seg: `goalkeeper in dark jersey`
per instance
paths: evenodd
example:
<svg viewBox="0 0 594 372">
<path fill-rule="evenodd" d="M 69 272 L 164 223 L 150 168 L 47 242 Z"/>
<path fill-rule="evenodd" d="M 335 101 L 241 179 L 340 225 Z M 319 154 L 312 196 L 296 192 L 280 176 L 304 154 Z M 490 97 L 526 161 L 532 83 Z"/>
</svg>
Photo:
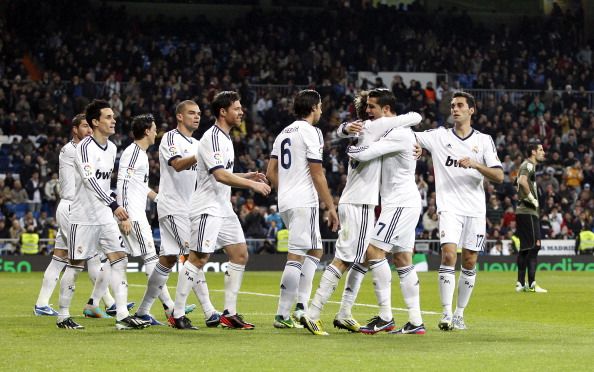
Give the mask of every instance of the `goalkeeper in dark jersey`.
<svg viewBox="0 0 594 372">
<path fill-rule="evenodd" d="M 541 143 L 537 141 L 532 141 L 528 144 L 527 151 L 528 158 L 521 164 L 517 180 L 518 198 L 519 202 L 516 209 L 516 220 L 517 230 L 516 234 L 519 238 L 520 242 L 517 261 L 518 271 L 518 276 L 516 287 L 516 292 L 529 292 L 546 293 L 547 291 L 536 284 L 535 278 L 537 263 L 537 258 L 540 247 L 540 237 L 539 206 L 536 181 L 535 178 L 536 167 L 538 163 L 543 161 L 546 156 Z M 526 283 L 526 272 L 528 272 L 528 280 Z"/>
</svg>

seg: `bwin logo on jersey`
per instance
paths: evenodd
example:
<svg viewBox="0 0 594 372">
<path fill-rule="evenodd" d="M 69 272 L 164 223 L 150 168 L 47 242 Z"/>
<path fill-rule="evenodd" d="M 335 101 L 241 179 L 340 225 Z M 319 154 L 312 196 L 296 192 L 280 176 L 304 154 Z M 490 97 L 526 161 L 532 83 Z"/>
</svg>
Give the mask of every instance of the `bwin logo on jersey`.
<svg viewBox="0 0 594 372">
<path fill-rule="evenodd" d="M 105 179 L 109 179 L 111 176 L 113 169 L 111 169 L 107 172 L 103 172 L 98 169 L 97 169 L 95 173 L 95 178 L 100 179 L 98 180 Z"/>
<path fill-rule="evenodd" d="M 445 165 L 447 167 L 452 167 L 450 166 L 457 167 L 461 167 L 457 159 L 452 159 L 449 155 L 446 160 Z"/>
</svg>

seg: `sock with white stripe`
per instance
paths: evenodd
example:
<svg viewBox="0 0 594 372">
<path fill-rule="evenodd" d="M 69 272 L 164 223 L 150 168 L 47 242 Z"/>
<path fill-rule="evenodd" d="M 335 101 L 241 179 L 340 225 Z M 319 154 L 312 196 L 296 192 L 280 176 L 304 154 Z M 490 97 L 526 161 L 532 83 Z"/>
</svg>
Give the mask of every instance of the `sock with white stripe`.
<svg viewBox="0 0 594 372">
<path fill-rule="evenodd" d="M 338 313 L 339 318 L 347 319 L 352 318 L 352 308 L 354 304 L 362 282 L 369 268 L 355 262 L 351 267 L 347 274 L 345 286 L 343 291 L 340 309 Z"/>
<path fill-rule="evenodd" d="M 196 278 L 196 282 L 192 288 L 200 303 L 204 313 L 205 318 L 207 319 L 216 311 L 214 307 L 211 302 L 209 294 L 209 289 L 206 280 L 204 270 L 201 268 L 197 268 Z"/>
<path fill-rule="evenodd" d="M 282 315 L 285 319 L 289 319 L 290 310 L 296 296 L 299 283 L 302 265 L 299 261 L 287 261 L 281 278 L 280 289 L 279 302 L 277 311 L 277 315 Z"/>
<path fill-rule="evenodd" d="M 173 313 L 174 317 L 179 318 L 185 315 L 185 310 L 186 302 L 190 292 L 192 291 L 192 287 L 196 284 L 198 268 L 194 265 L 188 260 L 186 260 L 179 273 L 177 285 L 174 309 Z"/>
<path fill-rule="evenodd" d="M 161 294 L 163 289 L 167 282 L 171 269 L 159 263 L 157 263 L 154 270 L 149 277 L 146 290 L 137 312 L 138 315 L 145 315 L 149 314 L 151 308 L 156 298 Z M 166 305 L 168 309 L 173 310 L 173 304 Z"/>
<path fill-rule="evenodd" d="M 58 313 L 58 317 L 57 321 L 60 322 L 69 317 L 70 317 L 69 309 L 76 287 L 75 283 L 78 276 L 83 269 L 83 266 L 75 266 L 68 264 L 65 270 L 61 280 L 60 287 L 59 308 Z"/>
<path fill-rule="evenodd" d="M 469 270 L 462 268 L 458 283 L 458 291 L 457 306 L 454 315 L 463 317 L 464 310 L 467 306 L 472 293 L 474 288 L 476 277 L 476 268 Z"/>
<path fill-rule="evenodd" d="M 64 258 L 53 256 L 49 264 L 45 270 L 41 288 L 37 299 L 36 306 L 41 307 L 49 305 L 49 300 L 56 286 L 61 274 L 62 270 L 67 266 L 68 260 Z"/>
<path fill-rule="evenodd" d="M 238 295 L 241 285 L 245 269 L 245 265 L 242 265 L 229 262 L 227 266 L 227 270 L 225 273 L 224 281 L 225 293 L 225 300 L 224 305 L 229 314 L 233 315 L 237 313 L 237 299 Z"/>
<path fill-rule="evenodd" d="M 116 320 L 121 320 L 130 315 L 127 308 L 128 286 L 126 272 L 128 260 L 127 256 L 125 256 L 110 262 L 111 268 L 111 276 L 110 284 L 115 296 L 116 308 Z"/>
<path fill-rule="evenodd" d="M 171 297 L 167 286 L 164 284 L 162 290 L 158 297 L 162 303 L 169 308 L 174 308 L 174 303 Z M 156 259 L 146 258 L 145 263 L 145 271 L 148 279 L 150 277 L 154 270 L 158 262 L 158 256 L 151 256 Z"/>
<path fill-rule="evenodd" d="M 115 301 L 109 292 L 108 287 L 110 283 L 112 270 L 110 263 L 107 261 L 102 264 L 100 268 L 99 273 L 94 284 L 93 291 L 90 298 L 89 303 L 95 306 L 99 306 L 101 298 L 103 298 L 105 303 L 106 307 L 112 306 L 115 302 Z"/>
<path fill-rule="evenodd" d="M 334 293 L 342 275 L 339 269 L 331 264 L 326 267 L 326 269 L 322 275 L 319 286 L 311 302 L 309 309 L 307 310 L 307 314 L 310 319 L 314 321 L 319 320 L 321 311 L 333 293 Z"/>
<path fill-rule="evenodd" d="M 320 260 L 317 258 L 306 254 L 302 268 L 299 283 L 297 296 L 296 303 L 300 303 L 304 305 L 304 310 L 307 311 L 307 307 L 311 294 L 313 283 L 313 278 L 319 262 Z"/>
<path fill-rule="evenodd" d="M 369 269 L 372 273 L 374 289 L 378 303 L 379 309 L 379 315 L 383 320 L 388 321 L 392 320 L 393 318 L 391 307 L 391 274 L 390 267 L 386 259 L 380 260 L 369 260 L 370 265 Z"/>
<path fill-rule="evenodd" d="M 453 298 L 455 287 L 455 270 L 453 266 L 449 266 L 441 265 L 439 269 L 438 280 L 440 296 L 441 301 L 442 305 L 443 313 L 448 315 L 452 315 L 452 306 Z"/>
<path fill-rule="evenodd" d="M 417 273 L 414 265 L 398 268 L 397 270 L 400 280 L 400 286 L 404 301 L 408 310 L 409 322 L 417 327 L 423 323 L 420 308 L 420 285 Z"/>
</svg>

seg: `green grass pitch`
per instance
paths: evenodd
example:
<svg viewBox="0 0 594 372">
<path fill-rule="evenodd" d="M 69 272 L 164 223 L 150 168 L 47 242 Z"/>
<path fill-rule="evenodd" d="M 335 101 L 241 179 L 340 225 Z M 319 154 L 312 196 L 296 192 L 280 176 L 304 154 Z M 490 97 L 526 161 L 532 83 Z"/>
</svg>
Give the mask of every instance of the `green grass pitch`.
<svg viewBox="0 0 594 372">
<path fill-rule="evenodd" d="M 330 337 L 316 337 L 301 329 L 277 330 L 271 326 L 276 309 L 280 272 L 246 272 L 238 306 L 248 321 L 254 322 L 257 328 L 253 332 L 206 328 L 199 308 L 190 317 L 201 329 L 194 332 L 177 330 L 166 327 L 153 327 L 140 331 L 116 331 L 112 319 L 86 319 L 81 317 L 83 307 L 92 288 L 85 272 L 80 276 L 71 312 L 87 329 L 80 331 L 56 329 L 54 317 L 35 317 L 32 312 L 43 273 L 18 274 L 0 273 L 0 362 L 3 370 L 76 370 L 147 371 L 172 370 L 281 371 L 424 370 L 476 371 L 509 370 L 594 370 L 594 281 L 591 273 L 540 272 L 538 276 L 539 283 L 549 290 L 549 294 L 519 293 L 514 292 L 515 273 L 478 273 L 477 284 L 464 318 L 469 328 L 465 331 L 442 332 L 437 329 L 440 310 L 436 273 L 420 273 L 422 310 L 428 334 L 422 336 L 378 334 L 370 336 L 332 329 L 332 320 L 338 308 L 336 301 L 328 304 L 322 318 Z M 361 322 L 376 314 L 375 297 L 369 276 L 364 282 L 354 310 L 355 317 Z M 223 304 L 223 276 L 219 273 L 207 273 L 212 301 L 219 310 Z M 407 320 L 397 278 L 394 273 L 392 302 L 396 324 L 401 325 Z M 138 302 L 144 291 L 145 275 L 129 274 L 129 299 Z M 153 314 L 162 321 L 165 317 L 158 302 L 153 308 Z M 173 296 L 177 277 L 176 273 L 170 277 L 169 284 Z M 331 300 L 340 301 L 341 286 Z M 51 301 L 57 308 L 57 289 Z M 314 290 L 319 282 L 319 272 L 314 280 Z M 197 303 L 195 296 L 190 295 L 191 302 Z"/>
</svg>

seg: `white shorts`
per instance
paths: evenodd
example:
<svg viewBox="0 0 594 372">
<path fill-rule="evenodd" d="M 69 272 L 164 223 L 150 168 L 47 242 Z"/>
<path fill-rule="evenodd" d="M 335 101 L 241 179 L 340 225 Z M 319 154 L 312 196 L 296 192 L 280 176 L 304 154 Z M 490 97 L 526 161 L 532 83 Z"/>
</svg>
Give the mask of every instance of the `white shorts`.
<svg viewBox="0 0 594 372">
<path fill-rule="evenodd" d="M 339 204 L 338 209 L 339 220 L 341 224 L 336 245 L 335 257 L 345 262 L 363 263 L 365 260 L 365 254 L 374 226 L 374 205 L 348 204 Z"/>
<path fill-rule="evenodd" d="M 71 201 L 63 199 L 59 203 L 56 212 L 56 220 L 58 228 L 55 239 L 55 244 L 54 249 L 67 250 L 68 248 L 67 236 L 70 229 L 69 217 Z"/>
<path fill-rule="evenodd" d="M 169 215 L 159 219 L 159 224 L 161 241 L 160 250 L 160 256 L 177 256 L 186 255 L 189 253 L 190 239 L 190 221 L 189 217 L 177 215 Z"/>
<path fill-rule="evenodd" d="M 106 254 L 116 252 L 125 252 L 127 251 L 123 243 L 118 224 L 114 220 L 110 223 L 102 225 L 88 225 L 70 224 L 70 232 L 68 240 L 69 246 L 69 258 L 72 260 L 86 260 L 94 256 L 98 252 Z"/>
<path fill-rule="evenodd" d="M 416 229 L 418 223 L 422 208 L 408 207 L 395 207 L 389 206 L 382 209 L 380 216 L 376 224 L 370 240 L 371 244 L 387 252 L 413 252 L 414 248 Z"/>
<path fill-rule="evenodd" d="M 299 255 L 305 255 L 307 250 L 314 249 L 323 249 L 320 232 L 318 213 L 318 208 L 313 207 L 293 208 L 279 213 L 282 219 L 289 231 L 288 252 Z"/>
<path fill-rule="evenodd" d="M 148 222 L 145 218 L 144 220 L 134 221 L 130 221 L 132 225 L 132 229 L 128 235 L 122 234 L 122 237 L 129 254 L 135 257 L 140 256 L 147 258 L 156 258 L 156 251 L 152 235 L 152 231 Z"/>
<path fill-rule="evenodd" d="M 440 245 L 448 243 L 456 244 L 460 248 L 464 248 L 473 251 L 482 251 L 485 243 L 486 225 L 486 216 L 476 217 L 472 217 L 459 215 L 449 212 L 439 212 Z"/>
<path fill-rule="evenodd" d="M 199 253 L 212 253 L 216 250 L 234 244 L 246 243 L 242 227 L 237 216 L 221 217 L 206 214 L 202 214 L 191 218 L 191 234 L 190 249 Z"/>
</svg>

